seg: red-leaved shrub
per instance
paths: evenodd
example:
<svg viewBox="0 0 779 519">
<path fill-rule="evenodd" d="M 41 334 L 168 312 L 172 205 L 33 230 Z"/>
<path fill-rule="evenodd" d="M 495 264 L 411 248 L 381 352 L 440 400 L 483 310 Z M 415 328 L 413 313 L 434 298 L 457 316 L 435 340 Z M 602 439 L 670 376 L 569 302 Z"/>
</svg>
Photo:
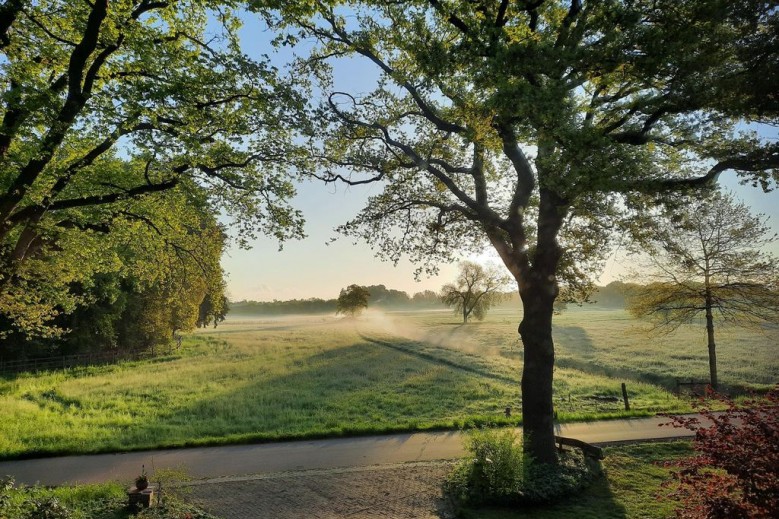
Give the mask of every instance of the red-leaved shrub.
<svg viewBox="0 0 779 519">
<path fill-rule="evenodd" d="M 724 396 L 711 392 L 706 396 L 727 405 L 726 411 L 712 411 L 709 405 L 702 403 L 698 412 L 704 418 L 672 416 L 672 426 L 686 428 L 696 432 L 693 446 L 696 455 L 665 464 L 676 468 L 672 473 L 673 480 L 666 485 L 675 488 L 670 495 L 681 501 L 682 507 L 676 511 L 677 517 L 687 519 L 755 519 L 779 517 L 779 385 L 765 396 L 751 399 L 739 404 Z"/>
</svg>

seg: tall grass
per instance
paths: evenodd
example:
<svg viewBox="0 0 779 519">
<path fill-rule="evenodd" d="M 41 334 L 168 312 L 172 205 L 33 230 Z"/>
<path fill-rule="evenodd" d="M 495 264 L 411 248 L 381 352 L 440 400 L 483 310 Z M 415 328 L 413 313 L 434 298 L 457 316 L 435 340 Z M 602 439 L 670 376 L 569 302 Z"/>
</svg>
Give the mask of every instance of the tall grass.
<svg viewBox="0 0 779 519">
<path fill-rule="evenodd" d="M 686 325 L 667 335 L 650 334 L 650 323 L 634 319 L 626 311 L 606 309 L 595 306 L 571 307 L 555 318 L 553 329 L 556 349 L 556 366 L 622 379 L 642 381 L 674 389 L 676 379 L 707 380 L 709 371 L 704 322 Z M 465 352 L 488 356 L 521 357 L 522 350 L 516 329 L 522 313 L 519 309 L 503 306 L 492 311 L 484 321 L 461 326 L 458 317 L 432 314 L 392 314 L 395 321 L 408 323 L 404 329 L 409 336 Z M 779 356 L 776 348 L 779 343 L 779 328 L 767 326 L 761 329 L 747 329 L 717 323 L 717 351 L 720 380 L 724 385 L 760 388 L 767 388 L 779 381 Z"/>
</svg>

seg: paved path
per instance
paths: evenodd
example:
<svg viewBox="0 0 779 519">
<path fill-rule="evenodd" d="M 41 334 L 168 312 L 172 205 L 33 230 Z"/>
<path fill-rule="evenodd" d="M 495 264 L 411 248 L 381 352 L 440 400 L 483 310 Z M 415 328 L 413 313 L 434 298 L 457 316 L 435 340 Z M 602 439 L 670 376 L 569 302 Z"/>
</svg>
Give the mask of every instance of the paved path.
<svg viewBox="0 0 779 519">
<path fill-rule="evenodd" d="M 462 434 L 458 432 L 433 432 L 322 440 L 149 451 L 129 453 L 62 457 L 15 461 L 0 462 L 0 475 L 12 475 L 18 483 L 53 485 L 111 481 L 130 481 L 140 472 L 141 464 L 148 470 L 165 468 L 183 469 L 196 478 L 211 479 L 227 476 L 264 475 L 282 472 L 372 466 L 454 459 L 462 456 Z M 559 435 L 576 438 L 591 443 L 601 443 L 689 436 L 690 431 L 658 426 L 668 418 L 653 417 L 640 419 L 603 421 L 562 425 L 557 432 Z"/>
<path fill-rule="evenodd" d="M 437 461 L 323 470 L 314 470 L 202 481 L 190 493 L 194 502 L 212 514 L 222 519 L 409 519 L 451 519 L 455 517 L 452 506 L 442 491 L 442 483 L 453 468 L 454 461 Z M 199 487 L 205 487 L 205 492 L 198 492 Z"/>
</svg>

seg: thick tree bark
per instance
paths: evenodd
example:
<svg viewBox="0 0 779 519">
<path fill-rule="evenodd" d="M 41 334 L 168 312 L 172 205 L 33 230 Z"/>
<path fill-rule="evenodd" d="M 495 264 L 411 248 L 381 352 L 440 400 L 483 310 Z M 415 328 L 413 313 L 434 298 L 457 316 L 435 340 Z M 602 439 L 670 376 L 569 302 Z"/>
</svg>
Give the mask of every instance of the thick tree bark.
<svg viewBox="0 0 779 519">
<path fill-rule="evenodd" d="M 557 237 L 567 210 L 567 202 L 558 194 L 542 188 L 540 192 L 537 245 L 531 268 L 527 268 L 519 281 L 519 291 L 523 306 L 523 318 L 518 329 L 525 349 L 522 379 L 522 403 L 525 452 L 539 463 L 557 463 L 557 455 L 554 437 L 553 380 L 554 358 L 554 345 L 552 333 L 553 304 L 559 292 L 556 274 L 562 251 L 557 242 Z"/>
<path fill-rule="evenodd" d="M 519 329 L 524 349 L 524 361 L 521 385 L 522 389 L 522 410 L 525 452 L 539 463 L 556 463 L 557 459 L 554 435 L 554 414 L 552 397 L 554 358 L 554 346 L 551 327 L 552 323 L 553 305 L 557 290 L 555 282 L 537 278 L 535 282 L 525 283 L 520 292 L 524 314 Z"/>
</svg>

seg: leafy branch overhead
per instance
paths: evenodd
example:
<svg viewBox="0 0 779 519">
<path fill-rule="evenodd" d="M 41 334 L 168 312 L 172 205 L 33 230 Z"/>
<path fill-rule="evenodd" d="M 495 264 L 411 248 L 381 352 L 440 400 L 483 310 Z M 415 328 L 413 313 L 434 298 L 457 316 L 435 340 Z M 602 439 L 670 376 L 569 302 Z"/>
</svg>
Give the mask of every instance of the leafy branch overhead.
<svg viewBox="0 0 779 519">
<path fill-rule="evenodd" d="M 246 216 L 245 231 L 264 229 L 284 238 L 286 223 L 294 224 L 300 217 L 282 203 L 293 191 L 290 183 L 273 164 L 283 162 L 291 149 L 285 129 L 302 102 L 265 59 L 251 60 L 241 52 L 235 31 L 239 20 L 227 4 L 218 10 L 221 27 L 206 29 L 210 11 L 207 2 L 189 3 L 185 16 L 177 2 L 109 2 L 101 0 L 94 3 L 46 2 L 30 6 L 9 4 L 4 44 L 2 123 L 0 130 L 0 179 L 0 236 L 4 241 L 14 229 L 46 218 L 61 220 L 60 213 L 69 209 L 106 205 L 170 189 L 189 178 L 210 189 L 210 203 L 230 214 Z M 124 175 L 104 169 L 116 160 L 135 165 Z"/>
</svg>

